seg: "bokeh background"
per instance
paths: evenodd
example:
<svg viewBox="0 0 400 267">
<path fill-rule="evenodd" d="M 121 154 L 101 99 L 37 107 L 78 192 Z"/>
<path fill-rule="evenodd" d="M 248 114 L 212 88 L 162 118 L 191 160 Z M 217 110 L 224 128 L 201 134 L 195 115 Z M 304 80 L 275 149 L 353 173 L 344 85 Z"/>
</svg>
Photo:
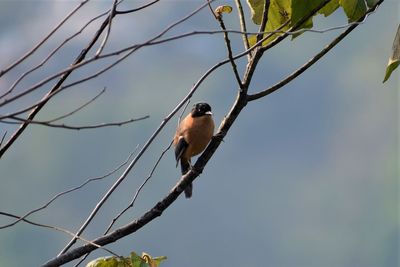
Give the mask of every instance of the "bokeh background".
<svg viewBox="0 0 400 267">
<path fill-rule="evenodd" d="M 326 56 L 300 77 L 277 92 L 246 107 L 201 176 L 195 181 L 193 199 L 187 200 L 181 197 L 161 216 L 136 233 L 107 247 L 125 256 L 132 251 L 168 256 L 162 267 L 182 266 L 363 267 L 394 267 L 399 265 L 399 74 L 395 73 L 387 83 L 381 84 L 395 33 L 400 20 L 400 9 L 398 0 L 386 0 L 379 9 Z M 141 147 L 166 116 L 208 68 L 227 56 L 222 35 L 197 35 L 184 39 L 141 49 L 111 70 L 97 78 L 69 89 L 52 100 L 37 118 L 44 120 L 63 114 L 81 105 L 106 86 L 106 93 L 92 105 L 64 120 L 66 124 L 80 125 L 123 120 L 150 114 L 149 119 L 121 127 L 79 131 L 30 126 L 0 161 L 0 211 L 21 215 L 45 203 L 55 194 L 80 184 L 87 179 L 105 174 L 124 161 L 137 146 Z M 2 69 L 39 42 L 79 1 L 21 0 L 0 0 L 0 62 Z M 0 231 L 0 266 L 38 266 L 56 255 L 71 238 L 63 233 L 21 223 Z M 115 19 L 106 52 L 145 41 L 201 5 L 205 1 L 163 1 L 141 12 L 120 16 Z M 301 65 L 337 35 L 338 31 L 322 33 L 306 33 L 292 41 L 288 39 L 268 52 L 258 66 L 250 90 L 256 92 L 278 81 Z M 171 141 L 178 119 L 177 115 L 166 127 L 104 207 L 84 234 L 87 239 L 99 236 L 115 215 L 129 203 L 137 188 L 148 175 L 161 152 Z M 34 221 L 76 231 L 117 176 L 113 175 L 58 200 L 46 209 L 30 217 Z M 0 80 L 0 92 L 4 92 L 19 75 L 42 60 L 50 51 L 93 17 L 109 8 L 113 1 L 90 1 L 32 57 Z M 115 226 L 120 226 L 139 216 L 167 193 L 180 177 L 170 149 L 132 208 Z M 192 102 L 205 101 L 211 104 L 218 125 L 234 100 L 237 88 L 230 66 L 226 65 L 213 73 L 202 85 L 193 97 Z M 28 77 L 18 86 L 20 90 L 67 66 L 91 38 L 102 18 L 72 41 L 41 69 Z M 195 30 L 219 29 L 208 9 L 204 9 L 188 21 L 173 29 L 167 36 Z M 315 29 L 323 29 L 348 23 L 341 9 L 328 18 L 314 17 Z M 14 105 L 1 108 L 0 113 L 4 114 L 40 98 L 51 87 L 52 82 Z M 111 60 L 104 60 L 74 73 L 66 82 L 72 82 L 99 69 Z M 235 11 L 223 17 L 229 29 L 240 29 Z M 235 53 L 242 51 L 241 36 L 231 35 Z M 145 1 L 125 1 L 119 9 L 128 9 L 142 5 Z M 15 126 L 0 124 L 0 133 L 11 133 Z M 243 0 L 250 30 L 256 30 L 249 19 L 250 13 Z M 104 250 L 90 254 L 89 259 L 107 255 Z M 238 62 L 241 74 L 246 65 L 243 58 Z M 217 1 L 216 4 L 229 4 L 235 6 L 233 1 Z M 10 222 L 8 218 L 0 217 L 1 225 Z"/>
</svg>

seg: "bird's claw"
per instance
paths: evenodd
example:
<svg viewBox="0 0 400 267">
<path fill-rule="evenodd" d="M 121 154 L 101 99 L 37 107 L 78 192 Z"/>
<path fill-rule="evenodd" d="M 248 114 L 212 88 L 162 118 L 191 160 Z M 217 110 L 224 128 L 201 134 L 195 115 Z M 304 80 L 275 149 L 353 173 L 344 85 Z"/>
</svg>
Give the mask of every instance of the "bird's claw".
<svg viewBox="0 0 400 267">
<path fill-rule="evenodd" d="M 219 132 L 217 133 L 212 137 L 218 141 L 223 142 L 224 142 L 224 139 L 225 135 L 223 132 Z"/>
</svg>

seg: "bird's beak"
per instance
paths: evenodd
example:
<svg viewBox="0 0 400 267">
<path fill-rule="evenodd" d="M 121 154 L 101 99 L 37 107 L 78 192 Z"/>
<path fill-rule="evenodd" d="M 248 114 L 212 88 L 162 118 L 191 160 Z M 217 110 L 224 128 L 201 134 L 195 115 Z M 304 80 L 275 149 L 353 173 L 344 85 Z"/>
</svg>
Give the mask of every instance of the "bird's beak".
<svg viewBox="0 0 400 267">
<path fill-rule="evenodd" d="M 212 115 L 212 112 L 210 111 L 205 112 L 206 115 Z"/>
</svg>

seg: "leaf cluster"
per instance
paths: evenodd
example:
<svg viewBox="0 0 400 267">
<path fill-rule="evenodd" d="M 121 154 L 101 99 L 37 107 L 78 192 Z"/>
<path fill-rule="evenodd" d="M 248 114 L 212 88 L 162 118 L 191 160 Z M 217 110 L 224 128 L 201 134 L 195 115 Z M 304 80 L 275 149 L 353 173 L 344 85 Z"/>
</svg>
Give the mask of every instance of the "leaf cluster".
<svg viewBox="0 0 400 267">
<path fill-rule="evenodd" d="M 268 19 L 263 32 L 268 33 L 279 30 L 280 33 L 276 33 L 266 40 L 262 45 L 266 45 L 275 39 L 283 32 L 288 30 L 325 1 L 323 0 L 270 0 L 268 11 Z M 340 7 L 342 7 L 350 23 L 356 21 L 366 14 L 367 9 L 372 7 L 376 4 L 377 0 L 331 0 L 321 9 L 314 15 L 321 14 L 326 17 L 332 14 Z M 246 0 L 252 12 L 252 20 L 256 25 L 261 25 L 264 12 L 265 0 Z M 313 17 L 311 17 L 297 29 L 309 29 L 313 27 Z M 255 44 L 257 39 L 253 35 L 249 40 L 251 45 Z M 295 37 L 302 33 L 292 36 Z"/>
<path fill-rule="evenodd" d="M 146 253 L 142 253 L 142 256 L 137 255 L 135 252 L 131 252 L 130 257 L 119 257 L 115 256 L 105 257 L 98 258 L 89 262 L 85 267 L 158 267 L 162 261 L 163 261 L 167 258 L 164 256 L 156 257 L 152 257 Z"/>
</svg>

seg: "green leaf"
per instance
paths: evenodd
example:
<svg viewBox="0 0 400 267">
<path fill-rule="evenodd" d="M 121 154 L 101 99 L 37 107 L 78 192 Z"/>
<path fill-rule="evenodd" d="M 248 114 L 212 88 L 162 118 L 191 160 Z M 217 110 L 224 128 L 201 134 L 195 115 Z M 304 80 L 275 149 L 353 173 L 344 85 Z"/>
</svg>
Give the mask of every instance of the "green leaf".
<svg viewBox="0 0 400 267">
<path fill-rule="evenodd" d="M 129 260 L 117 258 L 115 257 L 102 257 L 91 261 L 85 266 L 88 267 L 124 267 L 129 266 Z"/>
<path fill-rule="evenodd" d="M 286 31 L 296 24 L 306 16 L 310 14 L 312 10 L 313 10 L 327 0 L 270 0 L 270 3 L 268 13 L 268 20 L 264 32 L 271 32 L 279 30 L 282 31 Z M 252 12 L 252 19 L 255 24 L 261 24 L 265 0 L 247 0 L 248 3 Z M 313 24 L 312 18 L 310 18 L 301 25 L 298 29 L 312 28 Z M 278 32 L 274 34 L 269 38 L 263 42 L 264 47 L 283 33 Z M 249 39 L 250 45 L 254 45 L 256 42 L 256 36 L 251 36 Z M 337 8 L 338 2 L 340 0 L 331 0 L 337 3 L 331 6 L 330 9 Z M 280 29 L 280 28 L 284 23 L 288 24 Z M 324 13 L 328 14 L 328 11 L 333 12 L 327 9 Z M 295 37 L 301 34 L 301 33 L 292 36 Z"/>
<path fill-rule="evenodd" d="M 343 8 L 347 17 L 349 22 L 353 22 L 358 20 L 359 19 L 363 16 L 364 16 L 367 10 L 366 3 L 365 5 L 365 0 L 340 0 L 339 2 L 340 4 Z M 373 1 L 375 0 L 371 0 L 369 1 Z"/>
<path fill-rule="evenodd" d="M 318 13 L 322 14 L 326 17 L 330 15 L 339 8 L 339 0 L 332 0 L 322 8 Z"/>
<path fill-rule="evenodd" d="M 295 24 L 305 16 L 307 16 L 313 10 L 323 3 L 326 0 L 292 0 L 291 7 L 292 13 L 291 20 L 291 24 L 293 25 Z"/>
<path fill-rule="evenodd" d="M 369 8 L 373 7 L 379 0 L 366 0 L 367 4 Z"/>
<path fill-rule="evenodd" d="M 324 0 L 292 0 L 291 3 L 291 8 L 292 12 L 291 19 L 291 26 L 295 25 L 297 23 L 304 17 L 310 14 L 312 10 L 313 10 L 326 1 Z M 313 23 L 312 18 L 310 18 L 298 28 L 301 29 L 308 29 L 313 27 Z M 292 37 L 296 37 L 302 33 L 297 34 Z"/>
<path fill-rule="evenodd" d="M 164 256 L 152 258 L 149 254 L 143 252 L 141 257 L 134 252 L 131 252 L 130 257 L 128 258 L 114 257 L 116 256 L 107 257 L 103 257 L 93 260 L 86 265 L 86 267 L 158 267 L 160 263 L 167 258 Z"/>
<path fill-rule="evenodd" d="M 233 8 L 231 6 L 227 5 L 223 5 L 221 6 L 217 6 L 219 7 L 215 8 L 214 12 L 218 14 L 226 13 L 228 14 L 232 12 Z"/>
<path fill-rule="evenodd" d="M 264 31 L 269 32 L 276 31 L 283 24 L 290 20 L 291 12 L 291 0 L 270 0 L 270 3 L 268 13 L 268 20 Z M 248 4 L 249 4 L 252 11 L 252 19 L 255 24 L 261 24 L 264 6 L 264 0 L 248 0 Z M 278 37 L 282 33 L 276 33 L 262 43 L 266 45 L 273 40 Z M 252 47 L 256 42 L 256 36 L 249 37 L 249 42 Z M 290 27 L 290 23 L 283 28 L 279 31 L 287 31 Z M 267 33 L 265 36 L 269 34 Z"/>
<path fill-rule="evenodd" d="M 385 76 L 383 82 L 387 81 L 391 75 L 394 70 L 399 66 L 400 62 L 400 24 L 399 24 L 395 38 L 393 44 L 392 51 L 392 55 L 390 56 L 386 70 Z"/>
<path fill-rule="evenodd" d="M 251 17 L 253 21 L 256 25 L 260 25 L 262 20 L 262 19 L 263 8 L 265 0 L 247 0 L 247 2 L 251 11 Z"/>
<path fill-rule="evenodd" d="M 131 264 L 132 267 L 141 267 L 144 265 L 142 265 L 143 263 L 146 264 L 141 257 L 134 252 L 131 252 L 130 258 Z M 145 266 L 148 267 L 148 266 L 149 265 Z"/>
</svg>

